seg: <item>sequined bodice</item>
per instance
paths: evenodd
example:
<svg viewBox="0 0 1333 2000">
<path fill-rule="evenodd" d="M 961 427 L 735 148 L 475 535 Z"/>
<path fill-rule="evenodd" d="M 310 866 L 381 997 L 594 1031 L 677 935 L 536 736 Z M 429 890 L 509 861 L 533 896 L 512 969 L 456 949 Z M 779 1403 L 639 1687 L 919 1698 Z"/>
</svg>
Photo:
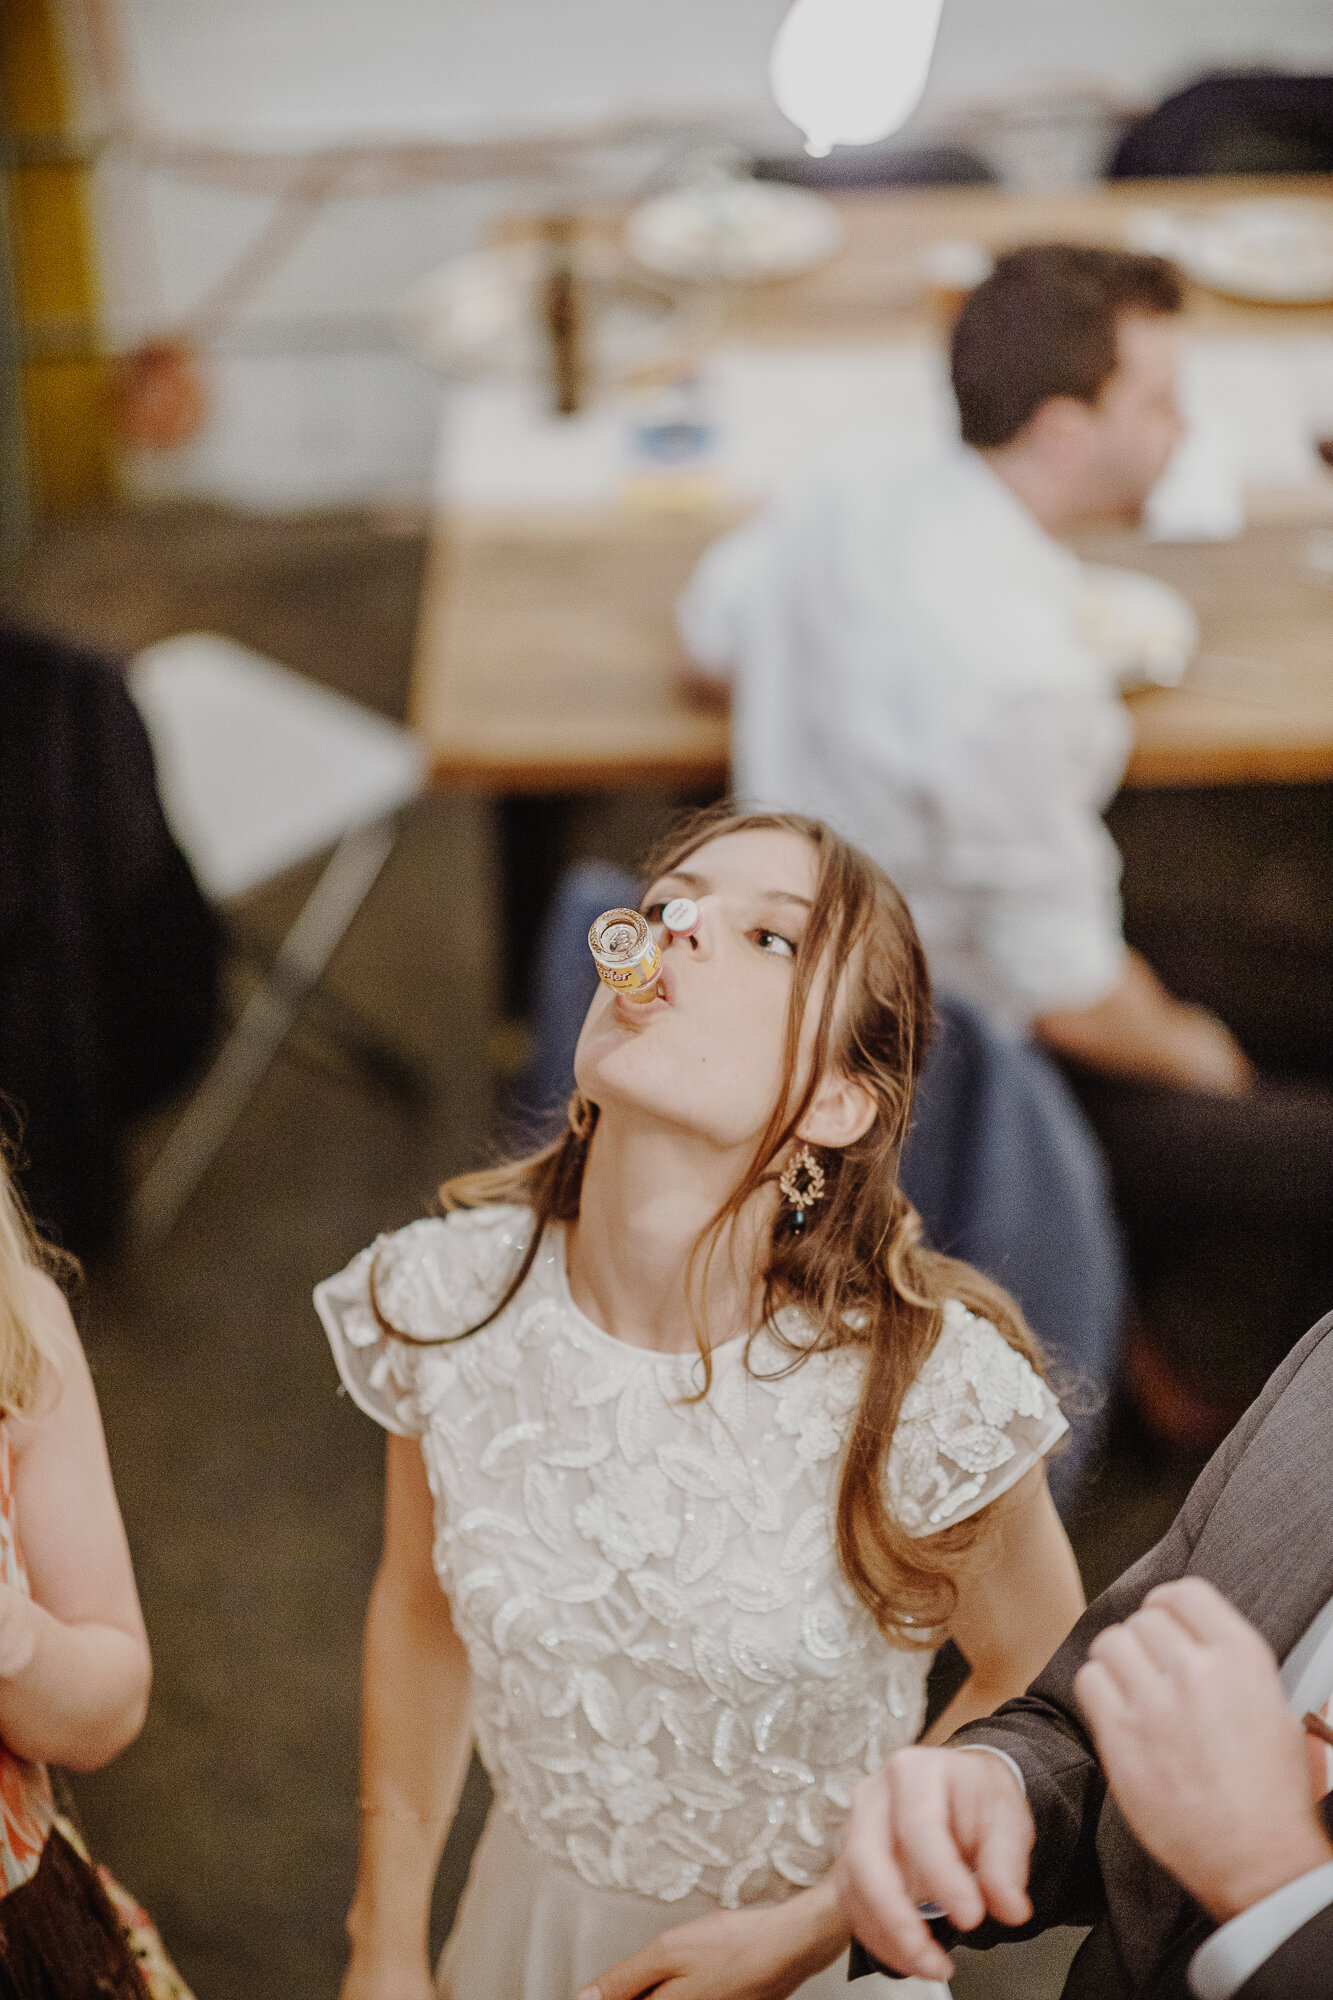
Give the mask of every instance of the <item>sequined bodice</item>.
<svg viewBox="0 0 1333 2000">
<path fill-rule="evenodd" d="M 530 1220 L 523 1210 L 493 1209 L 416 1223 L 369 1250 L 316 1294 L 348 1388 L 382 1423 L 420 1437 L 436 1506 L 435 1565 L 471 1661 L 477 1741 L 501 1803 L 534 1845 L 594 1884 L 673 1901 L 698 1888 L 726 1906 L 778 1898 L 818 1879 L 835 1857 L 853 1785 L 920 1730 L 928 1655 L 889 1648 L 841 1576 L 831 1540 L 839 1456 L 861 1383 L 858 1351 L 812 1356 L 781 1379 L 764 1379 L 792 1357 L 768 1334 L 716 1349 L 712 1389 L 697 1402 L 698 1359 L 656 1355 L 612 1339 L 573 1306 L 564 1273 L 562 1231 L 551 1230 L 517 1299 L 487 1328 L 454 1346 L 415 1348 L 384 1338 L 367 1299 L 372 1257 L 384 1316 L 422 1337 L 459 1331 L 486 1313 L 516 1265 Z M 960 1518 L 1017 1478 L 1064 1427 L 1050 1392 L 992 1328 L 953 1305 L 940 1342 L 908 1399 L 890 1457 L 891 1504 L 914 1533 Z"/>
</svg>

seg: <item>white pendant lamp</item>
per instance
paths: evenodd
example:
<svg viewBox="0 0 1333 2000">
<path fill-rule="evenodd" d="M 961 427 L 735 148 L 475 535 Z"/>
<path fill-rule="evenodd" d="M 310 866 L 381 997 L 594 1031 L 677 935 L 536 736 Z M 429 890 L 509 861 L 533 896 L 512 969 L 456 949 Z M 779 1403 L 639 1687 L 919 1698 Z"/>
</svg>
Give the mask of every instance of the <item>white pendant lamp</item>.
<svg viewBox="0 0 1333 2000">
<path fill-rule="evenodd" d="M 835 144 L 865 144 L 888 137 L 905 123 L 922 98 L 936 40 L 943 0 L 796 0 L 777 32 L 770 59 L 770 81 L 778 107 L 806 136 L 806 151 L 817 158 L 828 154 Z"/>
</svg>

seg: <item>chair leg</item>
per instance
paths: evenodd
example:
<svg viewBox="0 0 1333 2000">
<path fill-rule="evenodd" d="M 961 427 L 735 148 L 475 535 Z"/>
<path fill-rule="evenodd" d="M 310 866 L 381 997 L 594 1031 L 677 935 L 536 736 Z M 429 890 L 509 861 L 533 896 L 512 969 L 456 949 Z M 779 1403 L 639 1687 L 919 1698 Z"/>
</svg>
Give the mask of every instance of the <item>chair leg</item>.
<svg viewBox="0 0 1333 2000">
<path fill-rule="evenodd" d="M 407 1112 L 421 1112 L 431 1101 L 431 1079 L 427 1069 L 384 1037 L 336 993 L 320 982 L 307 995 L 304 1011 L 305 1023 L 323 1043 L 338 1051 L 364 1084 L 393 1096 Z"/>
<path fill-rule="evenodd" d="M 387 820 L 351 832 L 339 843 L 279 950 L 271 974 L 255 990 L 209 1071 L 136 1192 L 130 1213 L 135 1242 L 146 1247 L 165 1238 L 261 1081 L 297 1015 L 380 874 L 396 840 L 396 822 Z"/>
<path fill-rule="evenodd" d="M 302 996 L 305 1016 L 373 1086 L 381 1087 L 396 1096 L 408 1109 L 419 1109 L 429 1101 L 432 1086 L 426 1068 L 393 1044 L 360 1008 L 328 986 L 322 978 Z M 275 955 L 235 929 L 228 932 L 228 949 L 263 979 L 284 990 Z"/>
</svg>

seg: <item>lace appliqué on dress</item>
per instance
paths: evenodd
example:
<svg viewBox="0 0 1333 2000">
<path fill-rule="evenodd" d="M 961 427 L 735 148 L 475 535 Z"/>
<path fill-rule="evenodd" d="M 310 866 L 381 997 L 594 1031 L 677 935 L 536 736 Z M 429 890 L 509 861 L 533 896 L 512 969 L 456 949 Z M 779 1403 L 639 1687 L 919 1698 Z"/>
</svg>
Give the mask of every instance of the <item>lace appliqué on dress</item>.
<svg viewBox="0 0 1333 2000">
<path fill-rule="evenodd" d="M 920 1731 L 929 1655 L 890 1649 L 839 1572 L 833 1538 L 835 1486 L 864 1361 L 855 1349 L 813 1355 L 786 1375 L 791 1352 L 763 1334 L 716 1350 L 711 1393 L 700 1403 L 697 1358 L 651 1354 L 612 1339 L 575 1309 L 565 1280 L 562 1231 L 551 1230 L 518 1297 L 484 1330 L 455 1346 L 411 1348 L 384 1338 L 367 1304 L 366 1254 L 316 1295 L 345 1382 L 358 1401 L 388 1427 L 419 1435 L 436 1506 L 434 1561 L 472 1668 L 475 1733 L 499 1803 L 533 1846 L 593 1885 L 673 1902 L 698 1889 L 726 1908 L 780 1898 L 817 1881 L 835 1860 L 855 1783 Z M 995 1329 L 952 1313 L 921 1382 L 892 1474 L 914 1519 L 950 1501 L 950 1520 L 989 1497 L 967 1481 L 1028 1465 L 1043 1447 L 1006 1437 L 1004 1409 L 1059 1414 L 1020 1356 L 1009 1374 Z M 377 1246 L 381 1310 L 416 1334 L 452 1332 L 485 1317 L 518 1262 L 530 1221 L 524 1210 L 496 1208 L 415 1224 Z"/>
<path fill-rule="evenodd" d="M 372 1271 L 377 1303 L 387 1322 L 420 1340 L 448 1339 L 480 1321 L 492 1307 L 520 1261 L 532 1223 L 528 1209 L 496 1206 L 476 1211 L 458 1211 L 445 1218 L 425 1218 L 375 1240 L 340 1273 L 316 1286 L 313 1299 L 334 1353 L 344 1387 L 364 1412 L 396 1435 L 420 1435 L 429 1420 L 429 1407 L 419 1402 L 418 1357 L 441 1351 L 387 1338 L 369 1296 Z"/>
<path fill-rule="evenodd" d="M 927 1535 L 967 1518 L 1011 1487 L 1068 1429 L 1055 1398 L 1025 1359 L 989 1324 L 952 1299 L 945 1305 L 941 1336 L 905 1399 L 890 1450 L 888 1470 L 889 1500 L 895 1515 L 913 1536 Z"/>
</svg>

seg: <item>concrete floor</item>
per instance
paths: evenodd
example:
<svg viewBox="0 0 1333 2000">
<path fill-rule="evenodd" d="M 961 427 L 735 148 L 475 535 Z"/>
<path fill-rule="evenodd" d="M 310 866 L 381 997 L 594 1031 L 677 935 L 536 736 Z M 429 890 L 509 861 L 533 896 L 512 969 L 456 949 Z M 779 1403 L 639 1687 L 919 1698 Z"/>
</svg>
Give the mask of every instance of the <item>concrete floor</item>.
<svg viewBox="0 0 1333 2000">
<path fill-rule="evenodd" d="M 379 1538 L 382 1438 L 343 1398 L 310 1304 L 310 1288 L 375 1234 L 420 1212 L 441 1176 L 483 1157 L 492 1123 L 488 1037 L 497 1002 L 496 828 L 480 804 L 437 798 L 413 809 L 385 876 L 333 965 L 333 984 L 420 1060 L 433 1081 L 430 1106 L 415 1118 L 372 1096 L 304 1031 L 273 1069 L 174 1234 L 151 1255 L 123 1255 L 90 1273 L 78 1310 L 94 1370 L 156 1660 L 155 1696 L 143 1738 L 107 1771 L 76 1783 L 77 1801 L 95 1846 L 150 1905 L 199 2000 L 332 2000 L 343 1963 L 342 1923 L 354 1869 L 359 1628 Z M 191 511 L 90 521 L 47 533 L 8 599 L 13 610 L 119 653 L 182 629 L 220 629 L 391 713 L 402 713 L 424 543 L 417 527 L 359 516 L 278 522 Z M 1189 1468 L 1163 1464 L 1120 1423 L 1075 1537 L 1090 1591 L 1101 1586 L 1161 1533 L 1188 1484 Z M 1070 1950 L 1063 1938 L 960 1966 L 957 1993 L 975 2000 L 1055 2000 Z M 441 1873 L 436 1922 L 446 1926 L 486 1799 L 475 1773 Z M 577 845 L 622 848 L 643 825 L 613 800 L 591 799 L 575 815 Z M 276 940 L 298 904 L 308 875 L 274 885 L 242 912 L 251 930 Z M 146 1158 L 165 1122 L 137 1142 Z"/>
</svg>

